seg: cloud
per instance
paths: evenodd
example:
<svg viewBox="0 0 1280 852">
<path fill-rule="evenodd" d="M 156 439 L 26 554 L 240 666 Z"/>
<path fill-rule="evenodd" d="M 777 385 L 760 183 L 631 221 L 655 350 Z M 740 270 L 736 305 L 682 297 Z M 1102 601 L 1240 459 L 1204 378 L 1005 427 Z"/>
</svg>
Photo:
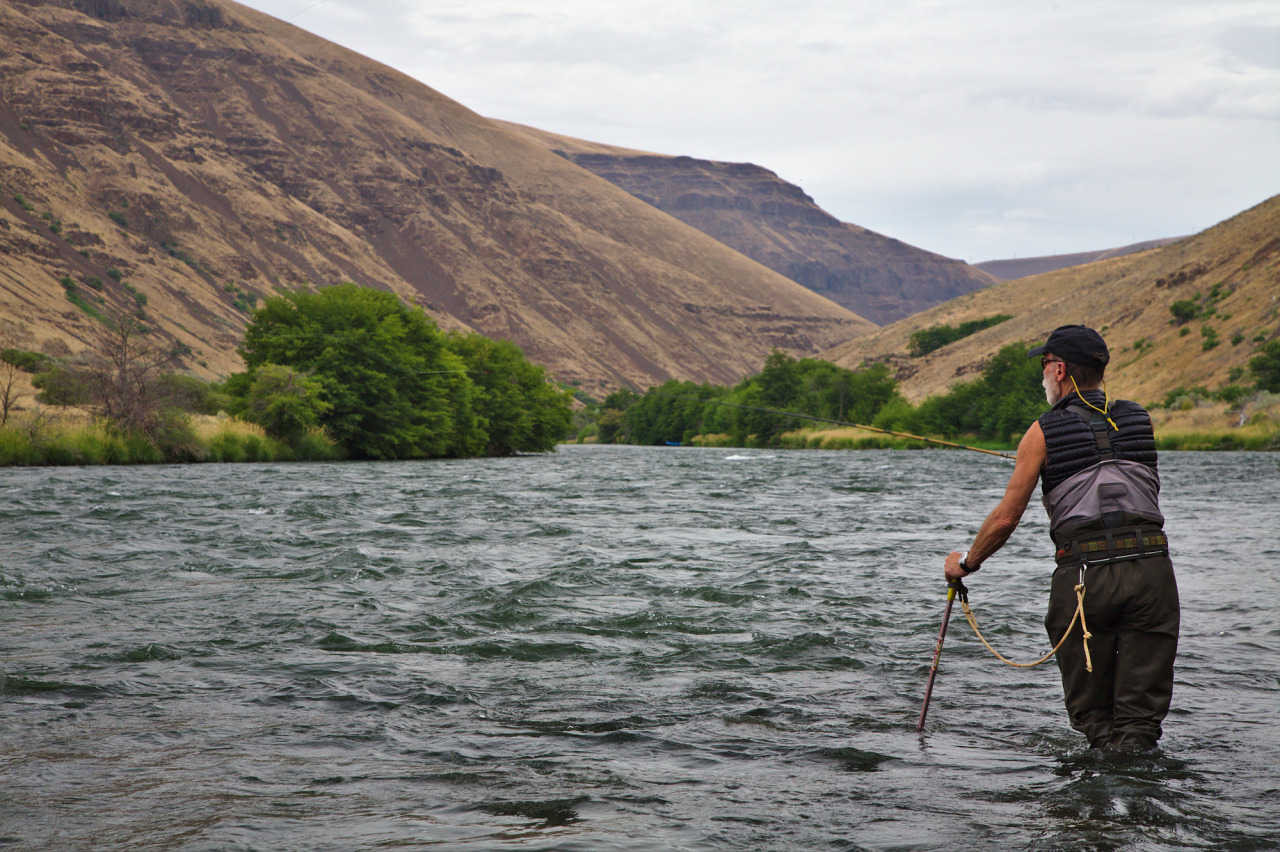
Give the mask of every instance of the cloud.
<svg viewBox="0 0 1280 852">
<path fill-rule="evenodd" d="M 592 140 L 659 152 L 758 163 L 801 185 L 832 214 L 929 249 L 970 260 L 1086 249 L 1198 230 L 1280 191 L 1280 8 L 1271 0 L 1160 0 L 1048 2 L 891 2 L 668 0 L 539 0 L 439 0 L 435 2 L 328 0 L 292 22 L 391 65 L 481 113 Z M 295 13 L 306 0 L 251 0 L 249 4 L 282 18 Z"/>
</svg>

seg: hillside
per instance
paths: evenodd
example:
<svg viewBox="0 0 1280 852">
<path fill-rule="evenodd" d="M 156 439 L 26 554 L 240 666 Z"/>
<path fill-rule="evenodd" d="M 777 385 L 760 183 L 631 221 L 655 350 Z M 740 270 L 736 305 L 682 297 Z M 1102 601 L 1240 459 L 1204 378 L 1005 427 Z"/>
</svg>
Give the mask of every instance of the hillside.
<svg viewBox="0 0 1280 852">
<path fill-rule="evenodd" d="M 996 282 L 994 277 L 961 261 L 934 254 L 852 224 L 843 223 L 820 208 L 801 188 L 754 164 L 714 162 L 683 156 L 668 156 L 608 146 L 511 124 L 511 129 L 528 134 L 554 152 L 612 182 L 629 193 L 812 290 L 879 324 L 887 323 Z"/>
<path fill-rule="evenodd" d="M 973 378 L 989 357 L 1010 341 L 1043 342 L 1055 326 L 1070 323 L 1085 323 L 1101 330 L 1113 354 L 1108 376 L 1111 393 L 1147 403 L 1160 400 L 1174 387 L 1202 385 L 1213 389 L 1231 381 L 1232 370 L 1243 370 L 1259 343 L 1280 337 L 1280 196 L 1276 196 L 1197 235 L 1154 250 L 1006 282 L 960 298 L 837 347 L 821 356 L 843 366 L 887 362 L 901 379 L 903 392 L 912 402 L 943 391 L 956 381 Z M 911 332 L 936 325 L 950 325 L 1003 313 L 1014 318 L 917 359 L 907 355 Z M 1185 324 L 1177 324 L 1169 308 L 1177 300 L 1193 300 L 1203 313 Z"/>
<path fill-rule="evenodd" d="M 157 331 L 189 350 L 188 366 L 210 377 L 240 368 L 236 347 L 254 303 L 276 291 L 350 281 L 397 292 L 451 328 L 468 328 L 514 341 L 555 376 L 597 393 L 627 383 L 642 387 L 671 378 L 729 382 L 758 369 L 772 347 L 811 354 L 871 329 L 873 324 L 643 203 L 518 132 L 486 119 L 403 74 L 227 0 L 22 0 L 0 4 L 0 328 L 12 344 L 62 353 L 80 349 L 94 313 L 109 307 L 142 311 Z"/>
<path fill-rule="evenodd" d="M 1000 280 L 1011 280 L 1121 256 L 1164 246 L 1184 238 L 1177 237 L 1145 241 L 1113 249 L 1067 254 L 985 261 L 973 265 Z"/>
</svg>

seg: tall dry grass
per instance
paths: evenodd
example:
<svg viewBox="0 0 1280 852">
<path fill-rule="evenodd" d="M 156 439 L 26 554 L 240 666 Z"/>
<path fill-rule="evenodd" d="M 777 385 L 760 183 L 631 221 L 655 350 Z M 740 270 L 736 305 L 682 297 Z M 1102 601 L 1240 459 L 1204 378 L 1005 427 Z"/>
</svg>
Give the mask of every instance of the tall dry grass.
<svg viewBox="0 0 1280 852">
<path fill-rule="evenodd" d="M 269 436 L 258 426 L 228 417 L 198 416 L 183 424 L 164 441 L 156 442 L 141 435 L 121 432 L 103 421 L 73 409 L 37 408 L 17 412 L 0 431 L 0 466 L 27 465 L 53 465 L 152 464 L 175 462 L 264 462 L 337 460 L 343 457 L 341 449 L 318 430 L 314 430 L 293 446 Z"/>
</svg>

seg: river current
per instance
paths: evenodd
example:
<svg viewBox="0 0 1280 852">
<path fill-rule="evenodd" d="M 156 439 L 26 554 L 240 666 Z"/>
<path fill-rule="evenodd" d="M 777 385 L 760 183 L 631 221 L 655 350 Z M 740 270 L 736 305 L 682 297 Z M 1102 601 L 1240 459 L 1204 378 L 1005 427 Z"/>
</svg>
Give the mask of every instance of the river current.
<svg viewBox="0 0 1280 852">
<path fill-rule="evenodd" d="M 1010 463 L 974 452 L 788 451 L 570 446 L 545 456 L 441 462 L 0 469 L 0 849 L 45 850 L 992 850 L 1275 850 L 1280 825 L 1280 454 L 1162 454 L 1163 500 L 1184 611 L 1173 707 L 1158 754 L 1121 757 L 1093 753 L 1067 724 L 1056 667 L 1008 669 L 981 647 L 956 607 L 923 735 L 914 731 L 946 596 L 940 565 L 947 550 L 964 549 L 1007 482 Z M 1007 657 L 1032 660 L 1048 649 L 1042 625 L 1052 563 L 1044 511 L 1034 504 L 1008 545 L 967 584 L 983 631 Z"/>
</svg>

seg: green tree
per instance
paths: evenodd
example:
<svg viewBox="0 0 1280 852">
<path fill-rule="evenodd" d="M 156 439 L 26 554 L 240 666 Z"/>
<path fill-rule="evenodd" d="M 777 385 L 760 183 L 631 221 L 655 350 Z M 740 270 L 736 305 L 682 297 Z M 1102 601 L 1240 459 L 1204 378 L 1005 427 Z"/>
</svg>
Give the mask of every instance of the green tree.
<svg viewBox="0 0 1280 852">
<path fill-rule="evenodd" d="M 572 422 L 571 394 L 552 385 L 548 380 L 545 369 L 528 361 L 519 347 L 510 341 L 490 339 L 475 333 L 453 333 L 448 338 L 449 348 L 466 362 L 469 377 L 481 389 L 476 399 L 476 408 L 485 422 L 488 437 L 487 454 L 491 456 L 508 455 L 519 452 L 548 452 L 566 436 Z"/>
<path fill-rule="evenodd" d="M 446 337 L 420 309 L 406 307 L 394 294 L 345 283 L 313 293 L 293 293 L 267 299 L 253 317 L 240 352 L 251 371 L 269 363 L 288 366 L 312 375 L 323 386 L 322 401 L 328 406 L 319 420 L 331 437 L 355 457 L 381 459 L 479 455 L 488 441 L 475 405 L 476 387 L 467 376 L 465 362 L 450 350 Z M 228 389 L 244 390 L 245 382 L 228 382 Z"/>
<path fill-rule="evenodd" d="M 1254 377 L 1259 389 L 1275 393 L 1280 393 L 1280 340 L 1273 340 L 1259 348 L 1256 353 L 1249 361 L 1249 368 Z"/>
<path fill-rule="evenodd" d="M 255 369 L 245 394 L 244 418 L 261 426 L 268 434 L 295 445 L 313 428 L 317 426 L 331 405 L 323 399 L 324 388 L 321 382 L 289 367 L 273 364 L 265 364 Z"/>
</svg>

